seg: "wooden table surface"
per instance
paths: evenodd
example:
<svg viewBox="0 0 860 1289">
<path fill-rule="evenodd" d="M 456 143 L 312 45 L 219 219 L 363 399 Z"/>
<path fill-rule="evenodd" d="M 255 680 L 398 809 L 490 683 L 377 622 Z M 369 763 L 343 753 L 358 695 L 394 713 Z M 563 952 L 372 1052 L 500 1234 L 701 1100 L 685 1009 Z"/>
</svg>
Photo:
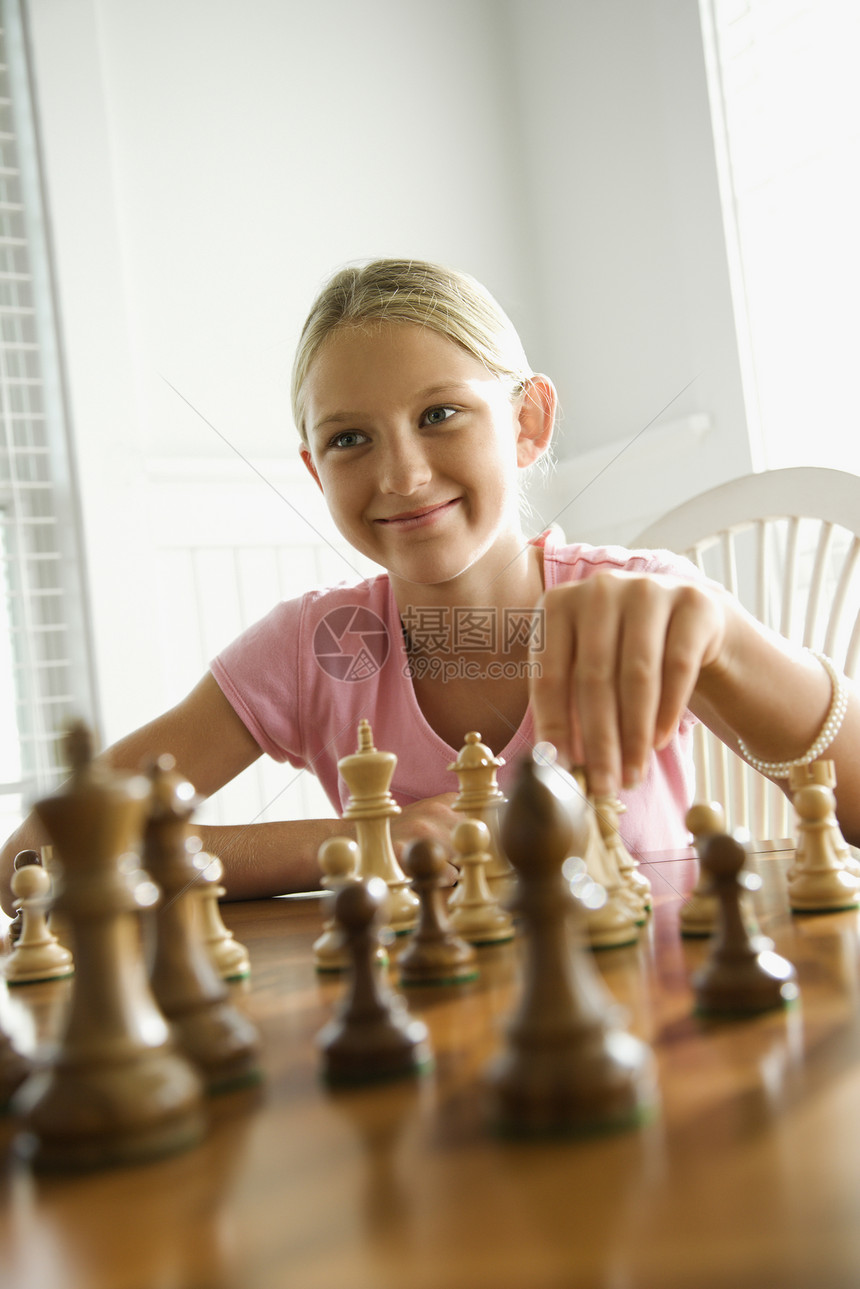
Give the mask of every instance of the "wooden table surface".
<svg viewBox="0 0 860 1289">
<path fill-rule="evenodd" d="M 705 1022 L 693 1014 L 688 979 L 707 946 L 678 938 L 678 907 L 695 874 L 690 858 L 664 856 L 645 867 L 655 892 L 654 915 L 638 946 L 594 955 L 610 990 L 629 1009 L 631 1030 L 653 1045 L 658 1061 L 662 1105 L 653 1121 L 640 1130 L 583 1140 L 528 1143 L 499 1140 L 485 1129 L 480 1079 L 517 997 L 521 945 L 482 950 L 482 976 L 473 986 L 408 991 L 410 1008 L 429 1023 L 436 1069 L 422 1078 L 333 1093 L 322 1083 L 315 1041 L 344 986 L 314 973 L 310 949 L 320 927 L 319 899 L 280 899 L 225 907 L 225 919 L 251 952 L 252 980 L 231 988 L 262 1034 L 265 1081 L 261 1089 L 212 1099 L 209 1136 L 193 1151 L 150 1164 L 70 1178 L 35 1177 L 6 1150 L 0 1230 L 0 1285 L 44 1289 L 371 1289 L 547 1289 L 551 1287 L 825 1289 L 860 1285 L 860 986 L 857 913 L 792 918 L 783 885 L 788 853 L 773 851 L 755 857 L 764 882 L 756 906 L 762 929 L 797 967 L 802 1000 L 791 1009 L 740 1022 Z M 3 998 L 3 1017 L 22 1047 L 34 1048 L 59 1023 L 68 982 L 19 987 Z"/>
</svg>

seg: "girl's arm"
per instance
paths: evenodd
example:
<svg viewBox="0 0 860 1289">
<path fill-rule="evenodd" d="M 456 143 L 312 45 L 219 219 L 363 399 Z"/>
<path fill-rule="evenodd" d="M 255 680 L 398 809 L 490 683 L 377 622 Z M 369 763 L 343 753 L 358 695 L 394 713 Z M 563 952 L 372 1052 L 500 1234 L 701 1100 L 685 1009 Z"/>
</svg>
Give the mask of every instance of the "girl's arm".
<svg viewBox="0 0 860 1289">
<path fill-rule="evenodd" d="M 167 752 L 174 756 L 178 769 L 202 796 L 208 797 L 259 758 L 262 751 L 237 715 L 211 674 L 207 674 L 180 704 L 107 749 L 100 757 L 115 769 L 138 771 L 150 760 Z M 352 835 L 352 828 L 336 818 L 246 825 L 193 827 L 208 851 L 219 856 L 224 865 L 224 882 L 229 898 L 254 898 L 317 888 L 320 876 L 316 856 L 322 842 L 333 835 Z M 392 836 L 397 846 L 415 836 L 447 837 L 459 818 L 451 809 L 455 793 L 409 806 L 392 821 Z M 13 909 L 10 882 L 15 854 L 24 849 L 38 849 L 48 841 L 36 817 L 32 814 L 8 840 L 0 853 L 0 903 L 11 916 Z"/>
<path fill-rule="evenodd" d="M 205 850 L 217 855 L 224 865 L 224 883 L 229 900 L 251 899 L 317 889 L 321 883 L 317 854 L 324 840 L 336 836 L 355 837 L 354 827 L 346 820 L 331 818 L 225 826 L 201 826 L 193 829 L 201 838 Z M 401 854 L 408 842 L 419 837 L 426 837 L 441 841 L 448 849 L 451 832 L 462 817 L 452 810 L 456 792 L 414 803 L 391 820 L 391 834 L 396 853 Z M 457 870 L 451 864 L 449 875 L 451 882 L 457 878 Z"/>
<path fill-rule="evenodd" d="M 147 762 L 165 753 L 171 753 L 176 759 L 177 767 L 203 796 L 208 796 L 251 764 L 262 752 L 229 704 L 212 676 L 207 674 L 183 701 L 175 707 L 107 749 L 99 758 L 118 770 L 139 771 Z M 0 902 L 8 913 L 12 911 L 10 882 L 14 858 L 21 849 L 38 849 L 49 841 L 35 815 L 31 814 L 7 841 L 0 853 Z"/>
<path fill-rule="evenodd" d="M 765 761 L 787 761 L 803 755 L 817 737 L 830 707 L 831 683 L 819 660 L 759 624 L 730 594 L 713 583 L 690 582 L 676 577 L 611 571 L 598 573 L 584 581 L 551 588 L 544 596 L 545 649 L 533 658 L 539 665 L 532 692 L 537 737 L 555 743 L 564 762 L 585 764 L 591 789 L 600 794 L 621 786 L 632 787 L 643 778 L 649 754 L 669 742 L 687 706 L 736 751 L 739 737 L 755 756 Z M 860 843 L 860 698 L 855 687 L 848 685 L 848 709 L 838 737 L 822 755 L 835 761 L 840 826 L 849 842 Z"/>
</svg>

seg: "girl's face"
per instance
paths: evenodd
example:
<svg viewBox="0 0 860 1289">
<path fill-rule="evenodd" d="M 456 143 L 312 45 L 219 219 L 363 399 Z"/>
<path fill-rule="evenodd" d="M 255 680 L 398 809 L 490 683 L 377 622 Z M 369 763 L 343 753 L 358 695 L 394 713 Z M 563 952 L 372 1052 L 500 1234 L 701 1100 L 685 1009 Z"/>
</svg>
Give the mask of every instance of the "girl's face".
<svg viewBox="0 0 860 1289">
<path fill-rule="evenodd" d="M 309 369 L 305 389 L 308 444 L 301 456 L 321 488 L 339 530 L 353 547 L 387 569 L 394 579 L 425 586 L 447 583 L 496 551 L 500 560 L 512 558 L 522 541 L 517 509 L 518 468 L 536 460 L 546 443 L 536 444 L 536 400 L 527 394 L 512 400 L 507 387 L 462 347 L 435 332 L 408 322 L 382 322 L 363 327 L 341 327 L 329 336 Z"/>
</svg>

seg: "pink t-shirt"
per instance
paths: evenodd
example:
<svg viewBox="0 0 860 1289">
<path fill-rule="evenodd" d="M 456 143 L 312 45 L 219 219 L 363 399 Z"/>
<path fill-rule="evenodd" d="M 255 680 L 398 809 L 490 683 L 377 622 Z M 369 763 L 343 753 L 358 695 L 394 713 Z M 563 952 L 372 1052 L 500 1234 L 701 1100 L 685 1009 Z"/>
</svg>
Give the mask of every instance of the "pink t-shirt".
<svg viewBox="0 0 860 1289">
<path fill-rule="evenodd" d="M 262 750 L 276 760 L 314 771 L 339 815 L 350 795 L 336 768 L 340 758 L 356 751 L 358 721 L 368 718 L 377 748 L 395 752 L 398 759 L 390 791 L 400 806 L 459 788 L 456 775 L 447 769 L 460 751 L 449 746 L 427 724 L 414 695 L 399 611 L 386 573 L 356 584 L 320 589 L 281 603 L 224 649 L 210 666 L 217 683 Z M 646 780 L 635 790 L 621 794 L 627 810 L 620 817 L 621 835 L 633 853 L 685 846 L 689 839 L 683 820 L 692 798 L 691 730 L 695 719 L 687 712 L 675 737 L 665 749 L 652 755 Z M 629 551 L 620 548 L 565 544 L 558 529 L 551 529 L 534 542 L 543 547 L 545 587 L 584 579 L 601 568 L 698 577 L 693 565 L 669 552 Z M 505 748 L 492 750 L 506 762 L 499 772 L 501 790 L 508 792 L 518 759 L 534 742 L 531 709 Z"/>
</svg>

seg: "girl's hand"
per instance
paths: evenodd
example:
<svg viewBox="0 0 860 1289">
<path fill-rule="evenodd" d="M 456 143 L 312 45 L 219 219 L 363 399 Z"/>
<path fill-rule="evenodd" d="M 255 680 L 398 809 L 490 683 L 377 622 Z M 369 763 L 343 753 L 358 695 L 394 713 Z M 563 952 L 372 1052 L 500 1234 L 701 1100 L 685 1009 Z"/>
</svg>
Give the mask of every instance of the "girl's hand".
<svg viewBox="0 0 860 1289">
<path fill-rule="evenodd" d="M 461 813 L 455 812 L 452 808 L 458 794 L 451 792 L 415 802 L 402 808 L 401 814 L 391 817 L 390 829 L 395 851 L 400 861 L 407 844 L 418 838 L 441 841 L 450 857 L 452 853 L 451 840 L 452 831 L 463 818 Z M 449 861 L 449 873 L 450 885 L 459 879 L 459 872 L 453 862 Z"/>
<path fill-rule="evenodd" d="M 727 598 L 716 585 L 689 582 L 675 576 L 603 570 L 580 582 L 553 587 L 546 591 L 540 605 L 544 611 L 544 648 L 531 656 L 540 665 L 530 687 L 537 740 L 553 742 L 563 765 L 584 765 L 590 790 L 601 795 L 636 785 L 645 775 L 650 754 L 669 743 L 690 700 L 702 669 L 719 667 L 727 648 Z"/>
</svg>

